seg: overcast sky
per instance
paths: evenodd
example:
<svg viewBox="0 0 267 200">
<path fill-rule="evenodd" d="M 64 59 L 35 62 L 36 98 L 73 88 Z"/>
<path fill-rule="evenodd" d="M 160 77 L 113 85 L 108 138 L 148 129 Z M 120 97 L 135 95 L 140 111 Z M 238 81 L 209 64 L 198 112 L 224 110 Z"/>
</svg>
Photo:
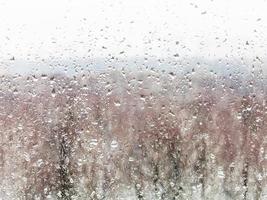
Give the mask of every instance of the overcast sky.
<svg viewBox="0 0 267 200">
<path fill-rule="evenodd" d="M 243 57 L 252 58 L 256 56 L 266 58 L 267 36 L 267 0 L 202 0 L 198 1 L 190 0 L 108 0 L 104 1 L 94 0 L 0 0 L 0 69 L 5 71 L 13 57 L 17 60 L 26 60 L 26 62 L 41 62 L 47 59 L 69 59 L 106 57 L 110 54 L 119 57 L 141 57 L 146 56 L 155 57 L 169 57 L 178 53 L 180 57 L 193 57 L 216 58 Z"/>
</svg>

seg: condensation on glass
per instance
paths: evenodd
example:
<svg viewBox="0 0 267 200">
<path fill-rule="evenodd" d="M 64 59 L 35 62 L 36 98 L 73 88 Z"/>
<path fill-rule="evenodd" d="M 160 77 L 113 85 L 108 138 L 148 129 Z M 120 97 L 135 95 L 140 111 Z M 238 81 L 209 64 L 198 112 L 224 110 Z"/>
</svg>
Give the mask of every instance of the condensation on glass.
<svg viewBox="0 0 267 200">
<path fill-rule="evenodd" d="M 173 0 L 145 1 L 99 1 L 95 0 L 87 1 L 60 0 L 56 1 L 0 1 L 0 175 L 0 199 L 5 200 L 55 199 L 78 200 L 164 200 L 216 199 L 229 200 L 267 200 L 267 77 L 266 54 L 267 42 L 267 2 L 263 0 L 243 1 L 177 1 Z"/>
</svg>

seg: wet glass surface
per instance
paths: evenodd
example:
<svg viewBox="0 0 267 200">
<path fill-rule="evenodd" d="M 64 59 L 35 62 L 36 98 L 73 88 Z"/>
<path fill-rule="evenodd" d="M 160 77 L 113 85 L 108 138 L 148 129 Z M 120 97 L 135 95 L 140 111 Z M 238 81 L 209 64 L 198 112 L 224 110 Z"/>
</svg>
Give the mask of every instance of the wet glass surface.
<svg viewBox="0 0 267 200">
<path fill-rule="evenodd" d="M 267 77 L 266 55 L 267 39 L 266 12 L 267 2 L 263 0 L 249 1 L 137 1 L 64 1 L 18 1 L 0 1 L 0 175 L 0 199 L 6 200 L 51 199 L 134 200 L 189 199 L 262 200 L 267 199 Z"/>
</svg>

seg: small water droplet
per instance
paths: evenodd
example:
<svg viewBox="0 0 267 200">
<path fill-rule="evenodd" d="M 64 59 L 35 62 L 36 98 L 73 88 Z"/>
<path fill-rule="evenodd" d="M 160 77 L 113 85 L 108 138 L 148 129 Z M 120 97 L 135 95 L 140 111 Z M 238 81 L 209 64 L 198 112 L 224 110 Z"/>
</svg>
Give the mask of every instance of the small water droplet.
<svg viewBox="0 0 267 200">
<path fill-rule="evenodd" d="M 51 92 L 51 96 L 54 97 L 56 96 L 56 92 L 54 87 Z"/>
<path fill-rule="evenodd" d="M 113 148 L 117 148 L 118 146 L 118 142 L 115 140 L 114 139 L 111 143 L 111 147 Z"/>
<path fill-rule="evenodd" d="M 97 139 L 91 139 L 90 144 L 91 148 L 93 146 L 96 146 L 98 143 Z"/>
<path fill-rule="evenodd" d="M 115 101 L 114 103 L 116 107 L 122 106 L 121 105 L 120 101 Z"/>
</svg>

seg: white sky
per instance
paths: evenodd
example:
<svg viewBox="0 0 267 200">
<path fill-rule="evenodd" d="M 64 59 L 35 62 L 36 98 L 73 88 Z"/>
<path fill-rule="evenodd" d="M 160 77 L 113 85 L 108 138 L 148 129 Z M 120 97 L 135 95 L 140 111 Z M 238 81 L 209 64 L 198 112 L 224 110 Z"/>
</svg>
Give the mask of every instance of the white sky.
<svg viewBox="0 0 267 200">
<path fill-rule="evenodd" d="M 222 57 L 252 57 L 257 56 L 266 58 L 267 36 L 267 0 L 261 0 L 184 0 L 108 0 L 104 1 L 96 0 L 0 0 L 0 61 L 0 65 L 4 65 L 6 60 L 13 56 L 17 59 L 39 62 L 43 59 L 88 57 L 86 58 L 105 57 L 109 54 L 120 56 L 132 57 L 148 55 L 153 57 L 166 57 L 178 53 L 183 56 Z M 175 45 L 175 41 L 179 41 L 179 46 Z M 249 45 L 244 44 L 248 41 Z M 124 51 L 123 55 L 119 53 Z"/>
</svg>

